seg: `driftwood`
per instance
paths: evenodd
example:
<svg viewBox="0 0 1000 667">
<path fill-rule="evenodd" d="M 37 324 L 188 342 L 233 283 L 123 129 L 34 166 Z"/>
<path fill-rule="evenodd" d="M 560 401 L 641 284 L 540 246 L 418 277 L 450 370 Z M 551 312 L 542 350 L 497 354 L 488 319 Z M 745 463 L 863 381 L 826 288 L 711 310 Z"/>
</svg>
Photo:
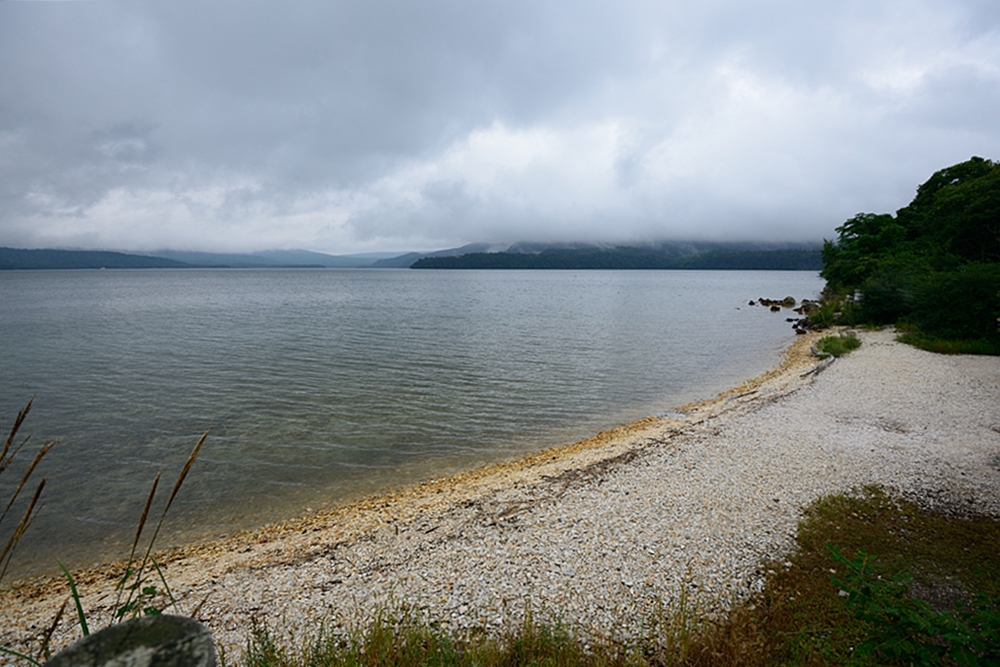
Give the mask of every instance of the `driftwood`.
<svg viewBox="0 0 1000 667">
<path fill-rule="evenodd" d="M 801 377 L 805 377 L 812 374 L 820 372 L 832 364 L 836 357 L 830 355 L 830 357 L 815 367 L 808 371 L 802 374 Z"/>
</svg>

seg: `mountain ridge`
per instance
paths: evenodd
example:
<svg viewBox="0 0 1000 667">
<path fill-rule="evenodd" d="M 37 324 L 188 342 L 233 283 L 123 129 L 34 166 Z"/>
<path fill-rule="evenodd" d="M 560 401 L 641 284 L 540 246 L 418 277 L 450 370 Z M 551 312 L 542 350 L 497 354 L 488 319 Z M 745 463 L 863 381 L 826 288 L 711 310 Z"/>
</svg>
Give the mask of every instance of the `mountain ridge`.
<svg viewBox="0 0 1000 667">
<path fill-rule="evenodd" d="M 111 251 L 0 248 L 0 270 L 57 269 L 222 268 L 452 268 L 585 269 L 714 269 L 819 270 L 822 266 L 820 244 L 784 243 L 670 241 L 636 245 L 519 242 L 512 244 L 477 243 L 429 252 L 334 255 L 304 250 L 272 250 L 249 253 L 220 253 L 168 250 L 140 254 Z"/>
</svg>

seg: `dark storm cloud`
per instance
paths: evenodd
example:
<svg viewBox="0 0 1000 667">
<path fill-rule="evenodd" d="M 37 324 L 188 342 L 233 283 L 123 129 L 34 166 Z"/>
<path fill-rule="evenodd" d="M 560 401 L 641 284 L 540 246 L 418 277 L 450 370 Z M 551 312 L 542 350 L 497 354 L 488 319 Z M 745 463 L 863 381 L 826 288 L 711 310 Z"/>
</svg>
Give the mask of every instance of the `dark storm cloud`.
<svg viewBox="0 0 1000 667">
<path fill-rule="evenodd" d="M 303 247 L 332 252 L 435 247 L 484 240 L 637 240 L 676 237 L 817 240 L 859 210 L 893 210 L 907 203 L 915 186 L 934 170 L 976 154 L 997 158 L 1000 132 L 994 121 L 1000 99 L 1000 13 L 993 2 L 752 2 L 669 3 L 525 2 L 327 3 L 304 1 L 288 4 L 253 2 L 0 2 L 0 245 L 94 247 L 145 250 L 167 247 L 220 250 Z"/>
</svg>

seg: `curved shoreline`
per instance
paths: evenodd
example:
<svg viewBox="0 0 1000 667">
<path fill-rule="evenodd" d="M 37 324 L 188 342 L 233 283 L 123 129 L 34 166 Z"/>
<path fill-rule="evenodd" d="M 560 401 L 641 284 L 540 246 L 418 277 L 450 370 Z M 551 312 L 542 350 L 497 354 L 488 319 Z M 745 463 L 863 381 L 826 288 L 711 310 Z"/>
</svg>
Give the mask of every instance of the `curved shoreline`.
<svg viewBox="0 0 1000 667">
<path fill-rule="evenodd" d="M 668 601 L 683 584 L 709 609 L 719 609 L 760 585 L 759 562 L 788 550 L 801 507 L 822 493 L 878 482 L 938 504 L 973 502 L 976 510 L 1000 515 L 1000 463 L 993 469 L 990 456 L 1000 457 L 1000 359 L 942 358 L 894 343 L 890 332 L 862 333 L 865 346 L 818 375 L 802 375 L 818 364 L 808 351 L 818 334 L 796 337 L 779 367 L 709 400 L 685 405 L 679 418 L 649 418 L 570 444 L 359 501 L 332 510 L 164 554 L 164 571 L 185 614 L 195 609 L 227 650 L 240 650 L 250 617 L 265 617 L 272 626 L 300 630 L 321 615 L 339 623 L 355 620 L 381 605 L 406 603 L 459 630 L 515 622 L 529 602 L 537 615 L 558 614 L 580 632 L 600 633 L 614 627 L 638 627 L 654 600 Z M 0 595 L 0 613 L 11 621 L 0 633 L 0 645 L 22 647 L 50 622 L 66 595 L 64 581 L 41 577 Z M 84 606 L 101 621 L 107 617 L 113 578 L 107 566 L 79 574 Z M 52 642 L 56 647 L 76 637 L 64 620 Z M 970 397 L 961 381 L 943 387 L 944 377 L 958 378 L 980 393 Z"/>
</svg>

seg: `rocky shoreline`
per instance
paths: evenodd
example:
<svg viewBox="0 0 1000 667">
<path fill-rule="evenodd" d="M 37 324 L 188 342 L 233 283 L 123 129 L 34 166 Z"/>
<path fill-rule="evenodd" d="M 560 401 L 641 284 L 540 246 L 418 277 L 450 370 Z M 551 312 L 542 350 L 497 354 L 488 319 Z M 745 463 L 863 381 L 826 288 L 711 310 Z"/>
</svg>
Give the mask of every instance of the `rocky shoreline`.
<svg viewBox="0 0 1000 667">
<path fill-rule="evenodd" d="M 239 653 L 253 617 L 280 631 L 306 632 L 317 622 L 350 624 L 381 608 L 405 605 L 456 631 L 500 628 L 519 621 L 529 607 L 536 618 L 558 619 L 582 636 L 619 637 L 641 630 L 658 606 L 685 590 L 705 612 L 718 612 L 762 586 L 761 564 L 789 551 L 802 507 L 821 495 L 876 483 L 942 510 L 1000 516 L 1000 358 L 933 355 L 895 342 L 892 331 L 860 332 L 863 347 L 818 373 L 809 349 L 821 334 L 798 335 L 781 366 L 715 398 L 606 432 L 587 440 L 365 500 L 330 511 L 163 555 L 164 572 L 184 612 L 204 622 L 228 654 Z M 30 580 L 0 595 L 0 646 L 32 651 L 68 594 L 65 582 L 53 578 Z M 85 608 L 99 627 L 108 621 L 115 570 L 104 566 L 78 575 Z M 67 613 L 52 637 L 56 649 L 80 634 Z"/>
</svg>

